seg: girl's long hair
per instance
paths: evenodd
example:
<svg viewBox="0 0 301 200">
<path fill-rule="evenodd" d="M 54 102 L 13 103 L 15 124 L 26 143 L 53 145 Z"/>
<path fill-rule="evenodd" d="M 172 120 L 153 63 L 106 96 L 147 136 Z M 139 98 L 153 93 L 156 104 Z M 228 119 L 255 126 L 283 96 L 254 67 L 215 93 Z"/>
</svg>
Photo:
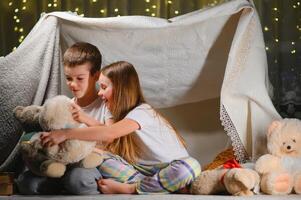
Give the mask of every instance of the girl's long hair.
<svg viewBox="0 0 301 200">
<path fill-rule="evenodd" d="M 124 61 L 119 61 L 106 66 L 101 69 L 101 73 L 105 76 L 109 78 L 113 85 L 112 98 L 112 104 L 108 106 L 112 114 L 114 122 L 116 122 L 121 120 L 132 110 L 136 107 L 145 102 L 145 100 L 141 88 L 137 72 L 136 71 L 132 64 Z M 141 152 L 138 142 L 134 134 L 128 134 L 128 135 L 117 138 L 111 143 L 106 145 L 106 149 L 111 152 L 120 156 L 126 160 L 130 163 L 135 163 L 140 156 Z M 184 139 L 175 131 L 178 138 L 181 143 L 185 146 Z M 173 127 L 168 123 L 173 129 Z M 167 120 L 164 121 L 168 122 Z"/>
</svg>

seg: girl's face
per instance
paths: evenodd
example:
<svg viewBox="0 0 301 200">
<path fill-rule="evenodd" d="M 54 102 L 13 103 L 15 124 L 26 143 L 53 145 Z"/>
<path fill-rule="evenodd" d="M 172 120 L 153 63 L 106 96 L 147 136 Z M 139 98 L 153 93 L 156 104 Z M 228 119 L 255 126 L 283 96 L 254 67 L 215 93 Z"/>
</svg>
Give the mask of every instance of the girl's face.
<svg viewBox="0 0 301 200">
<path fill-rule="evenodd" d="M 81 65 L 79 65 L 72 67 L 65 66 L 64 68 L 64 72 L 66 77 L 66 81 L 67 85 L 74 96 L 78 99 L 88 96 L 95 92 L 95 84 L 98 78 L 98 72 L 91 76 L 90 72 L 91 64 L 88 62 Z"/>
<path fill-rule="evenodd" d="M 100 87 L 98 94 L 106 103 L 109 108 L 112 102 L 113 85 L 111 81 L 108 77 L 104 76 L 101 72 L 98 82 Z"/>
</svg>

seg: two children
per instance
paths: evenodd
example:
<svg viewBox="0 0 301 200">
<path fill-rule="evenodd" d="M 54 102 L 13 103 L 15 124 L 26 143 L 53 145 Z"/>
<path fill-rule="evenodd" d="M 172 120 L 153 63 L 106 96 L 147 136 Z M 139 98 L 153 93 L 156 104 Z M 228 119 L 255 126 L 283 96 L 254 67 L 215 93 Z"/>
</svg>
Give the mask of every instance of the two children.
<svg viewBox="0 0 301 200">
<path fill-rule="evenodd" d="M 98 181 L 98 188 L 103 193 L 113 194 L 118 193 L 133 194 L 186 192 L 189 185 L 199 174 L 201 170 L 198 161 L 190 157 L 187 152 L 182 138 L 164 118 L 145 102 L 141 89 L 137 73 L 133 66 L 129 63 L 122 61 L 104 67 L 101 71 L 98 82 L 100 86 L 98 94 L 105 103 L 107 108 L 111 112 L 114 123 L 106 126 L 93 126 L 85 128 L 75 129 L 61 130 L 49 132 L 44 132 L 41 138 L 44 145 L 49 146 L 63 142 L 68 139 L 76 139 L 97 141 L 101 141 L 107 144 L 106 149 L 109 153 L 103 152 L 104 160 L 98 169 L 103 178 Z M 92 189 L 82 187 L 77 189 L 90 190 Z"/>
<path fill-rule="evenodd" d="M 183 138 L 177 133 L 170 123 L 145 102 L 141 89 L 137 72 L 131 64 L 123 61 L 114 63 L 105 67 L 100 72 L 101 55 L 96 47 L 87 43 L 76 43 L 67 50 L 64 55 L 64 71 L 68 87 L 74 96 L 74 102 L 71 111 L 75 120 L 85 124 L 85 128 L 62 130 L 43 133 L 41 138 L 44 145 L 49 146 L 63 142 L 68 139 L 76 139 L 98 141 L 104 143 L 106 152 L 100 152 L 104 158 L 103 163 L 96 169 L 73 168 L 68 170 L 62 179 L 54 179 L 35 176 L 28 171 L 22 174 L 17 181 L 22 194 L 52 194 L 57 193 L 64 189 L 69 193 L 76 194 L 95 194 L 100 193 L 113 194 L 117 193 L 134 194 L 186 192 L 190 184 L 199 174 L 201 169 L 199 163 L 188 155 Z M 99 84 L 99 90 L 97 91 L 95 82 Z M 58 190 L 54 190 L 58 186 L 64 186 Z"/>
</svg>

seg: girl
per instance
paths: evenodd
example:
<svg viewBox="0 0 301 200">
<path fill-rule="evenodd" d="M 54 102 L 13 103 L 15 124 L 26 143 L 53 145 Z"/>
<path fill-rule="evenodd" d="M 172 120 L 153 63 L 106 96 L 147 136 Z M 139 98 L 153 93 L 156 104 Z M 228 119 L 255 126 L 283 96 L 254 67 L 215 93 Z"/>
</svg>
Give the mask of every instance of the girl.
<svg viewBox="0 0 301 200">
<path fill-rule="evenodd" d="M 186 150 L 183 138 L 179 135 L 171 125 L 149 105 L 145 101 L 141 89 L 137 73 L 131 64 L 123 61 L 120 61 L 107 66 L 102 69 L 98 82 L 101 86 L 98 94 L 106 103 L 106 105 L 112 114 L 115 123 L 108 126 L 98 126 L 79 129 L 72 129 L 49 132 L 42 135 L 42 140 L 43 144 L 49 146 L 60 143 L 68 139 L 96 140 L 107 143 L 106 150 L 111 153 L 103 152 L 104 161 L 98 168 L 104 178 L 98 181 L 99 190 L 103 193 L 112 194 L 120 193 L 131 194 L 187 192 L 187 189 L 191 182 L 199 175 L 201 170 L 198 162 L 189 156 Z"/>
</svg>

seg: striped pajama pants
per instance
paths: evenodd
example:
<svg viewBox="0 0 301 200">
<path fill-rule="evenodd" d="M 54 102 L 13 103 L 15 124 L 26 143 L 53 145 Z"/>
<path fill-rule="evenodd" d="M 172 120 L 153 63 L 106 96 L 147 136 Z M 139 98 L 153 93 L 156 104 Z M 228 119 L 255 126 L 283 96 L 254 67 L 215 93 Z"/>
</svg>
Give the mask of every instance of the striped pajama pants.
<svg viewBox="0 0 301 200">
<path fill-rule="evenodd" d="M 127 162 L 119 156 L 108 153 L 104 153 L 104 160 L 98 168 L 103 178 L 107 178 L 112 179 L 119 182 L 126 183 L 136 183 L 136 190 L 138 194 L 161 193 L 161 194 L 172 193 L 177 192 L 177 191 L 190 185 L 195 178 L 200 174 L 201 168 L 199 162 L 193 158 L 189 157 L 173 161 L 169 163 L 162 163 L 154 165 L 143 165 L 139 164 L 132 165 Z"/>
</svg>

